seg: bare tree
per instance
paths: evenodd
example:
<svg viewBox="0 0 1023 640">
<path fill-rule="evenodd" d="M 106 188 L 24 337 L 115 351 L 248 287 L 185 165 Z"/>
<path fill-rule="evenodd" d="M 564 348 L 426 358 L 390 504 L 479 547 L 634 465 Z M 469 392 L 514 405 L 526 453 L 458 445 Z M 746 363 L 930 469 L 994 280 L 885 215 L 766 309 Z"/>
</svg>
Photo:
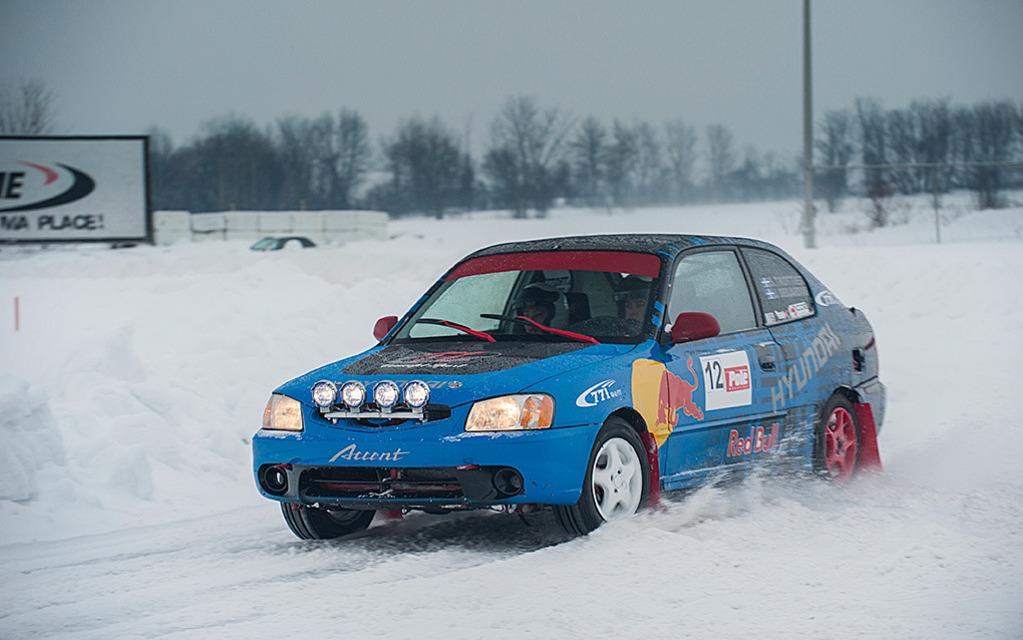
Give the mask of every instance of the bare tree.
<svg viewBox="0 0 1023 640">
<path fill-rule="evenodd" d="M 502 146 L 489 149 L 486 153 L 482 166 L 484 173 L 488 176 L 493 194 L 496 198 L 496 202 L 512 209 L 515 218 L 525 218 L 528 207 L 527 182 L 523 167 L 513 149 L 507 146 Z"/>
<path fill-rule="evenodd" d="M 158 210 L 187 209 L 190 204 L 182 173 L 183 165 L 178 158 L 170 136 L 167 132 L 152 125 L 146 133 L 149 138 L 148 152 L 150 173 L 152 181 L 153 207 Z"/>
<path fill-rule="evenodd" d="M 736 159 L 732 133 L 721 124 L 713 124 L 708 126 L 706 132 L 708 143 L 708 152 L 707 156 L 710 174 L 710 185 L 716 201 L 721 201 L 727 193 L 727 178 L 734 170 Z"/>
<path fill-rule="evenodd" d="M 253 122 L 232 115 L 212 120 L 204 125 L 207 135 L 197 140 L 190 151 L 195 155 L 193 180 L 200 210 L 222 210 L 274 208 L 278 207 L 281 178 L 278 156 L 268 135 L 260 131 Z"/>
<path fill-rule="evenodd" d="M 634 189 L 639 204 L 650 204 L 663 201 L 665 197 L 665 175 L 662 144 L 655 129 L 646 122 L 637 122 L 633 128 L 633 134 L 636 146 L 635 181 Z"/>
<path fill-rule="evenodd" d="M 816 149 L 819 155 L 819 162 L 823 165 L 831 168 L 822 170 L 815 183 L 827 202 L 829 211 L 835 212 L 839 198 L 848 193 L 848 172 L 846 168 L 850 162 L 855 151 L 853 118 L 848 110 L 839 110 L 825 113 L 818 127 L 818 138 L 816 142 Z"/>
<path fill-rule="evenodd" d="M 756 147 L 752 145 L 746 145 L 743 150 L 743 159 L 739 167 L 729 174 L 729 182 L 735 188 L 735 193 L 741 201 L 752 201 L 763 197 L 766 184 L 763 171 L 764 164 Z"/>
<path fill-rule="evenodd" d="M 390 194 L 392 205 L 398 212 L 409 212 L 420 211 L 429 212 L 440 218 L 455 201 L 462 188 L 464 160 L 458 136 L 445 128 L 438 118 L 427 121 L 415 117 L 400 126 L 397 135 L 393 140 L 384 143 L 384 153 L 391 173 Z"/>
<path fill-rule="evenodd" d="M 281 162 L 282 171 L 281 204 L 288 208 L 301 209 L 319 205 L 314 201 L 312 172 L 315 162 L 313 155 L 314 150 L 312 125 L 308 119 L 295 116 L 289 116 L 278 120 L 275 143 Z"/>
<path fill-rule="evenodd" d="M 680 120 L 665 123 L 666 143 L 665 149 L 668 160 L 669 179 L 672 200 L 677 203 L 683 202 L 686 198 L 686 194 L 691 193 L 693 186 L 693 173 L 696 157 L 695 148 L 697 137 L 694 129 Z"/>
<path fill-rule="evenodd" d="M 872 206 L 867 212 L 871 225 L 876 227 L 885 226 L 888 221 L 888 199 L 893 193 L 887 169 L 883 165 L 888 163 L 888 145 L 886 121 L 884 113 L 879 102 L 875 100 L 856 99 L 856 109 L 860 142 L 859 146 L 864 165 L 868 165 L 864 172 L 866 196 L 871 200 Z"/>
<path fill-rule="evenodd" d="M 984 103 L 975 107 L 973 111 L 975 123 L 975 154 L 973 160 L 984 165 L 975 167 L 975 188 L 978 198 L 978 206 L 982 209 L 1002 207 L 998 192 L 1004 185 L 1003 167 L 990 166 L 994 163 L 1004 163 L 1010 160 L 1012 152 L 1016 114 L 1014 105 L 1009 101 Z"/>
<path fill-rule="evenodd" d="M 328 112 L 313 120 L 291 116 L 278 121 L 276 143 L 282 161 L 285 180 L 282 190 L 282 202 L 299 207 L 349 209 L 352 205 L 352 193 L 363 181 L 369 169 L 371 151 L 366 123 L 358 113 L 347 109 L 342 109 L 337 120 Z"/>
<path fill-rule="evenodd" d="M 533 207 L 541 217 L 545 216 L 555 195 L 558 168 L 565 159 L 567 150 L 566 142 L 573 125 L 572 120 L 556 108 L 541 109 L 532 97 L 509 98 L 491 126 L 491 147 L 484 162 L 484 169 L 497 189 L 512 206 L 515 217 L 525 217 L 527 207 Z"/>
<path fill-rule="evenodd" d="M 763 157 L 763 171 L 765 183 L 766 196 L 773 199 L 790 198 L 802 192 L 802 172 L 801 163 L 794 160 L 785 161 L 774 152 L 766 152 Z"/>
<path fill-rule="evenodd" d="M 930 166 L 918 169 L 922 186 L 934 197 L 934 206 L 938 208 L 940 195 L 948 190 L 953 171 L 952 167 L 942 165 L 949 163 L 951 159 L 952 137 L 952 112 L 947 98 L 935 101 L 913 101 L 909 107 L 916 117 L 916 128 L 919 136 L 917 160 Z"/>
<path fill-rule="evenodd" d="M 889 162 L 898 166 L 893 166 L 889 172 L 893 185 L 900 193 L 907 195 L 919 192 L 922 188 L 919 179 L 918 168 L 913 166 L 919 162 L 918 151 L 920 136 L 916 126 L 916 120 L 911 110 L 890 110 L 885 115 L 886 126 L 889 154 Z"/>
<path fill-rule="evenodd" d="M 335 164 L 335 180 L 332 191 L 334 199 L 340 209 L 348 209 L 352 206 L 353 193 L 363 182 L 369 170 L 371 158 L 371 149 L 369 141 L 368 127 L 362 116 L 354 110 L 341 109 L 337 123 L 337 135 L 336 140 L 337 158 Z"/>
<path fill-rule="evenodd" d="M 611 140 L 606 149 L 605 165 L 607 169 L 607 180 L 610 197 L 613 203 L 619 206 L 625 205 L 630 194 L 632 182 L 638 156 L 638 148 L 635 132 L 632 128 L 616 119 L 613 124 Z"/>
<path fill-rule="evenodd" d="M 607 193 L 605 178 L 606 169 L 605 165 L 607 130 L 596 118 L 589 116 L 582 123 L 569 144 L 574 165 L 577 187 L 581 196 L 586 204 L 592 207 L 604 204 Z"/>
<path fill-rule="evenodd" d="M 40 80 L 22 80 L 18 85 L 10 84 L 0 86 L 0 133 L 13 134 L 36 135 L 52 133 L 54 125 L 54 115 L 52 110 L 53 94 Z"/>
</svg>

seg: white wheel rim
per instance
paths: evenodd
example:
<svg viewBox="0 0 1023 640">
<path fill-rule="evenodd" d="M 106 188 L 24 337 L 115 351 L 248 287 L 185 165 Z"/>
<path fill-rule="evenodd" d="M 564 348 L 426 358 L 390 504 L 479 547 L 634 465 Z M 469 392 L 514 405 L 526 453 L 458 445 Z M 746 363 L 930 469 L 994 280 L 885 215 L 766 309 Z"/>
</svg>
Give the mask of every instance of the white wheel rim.
<svg viewBox="0 0 1023 640">
<path fill-rule="evenodd" d="M 592 490 L 597 509 L 602 518 L 607 521 L 631 515 L 637 511 L 642 497 L 643 481 L 641 462 L 637 453 L 630 443 L 621 438 L 612 438 L 603 444 L 595 458 L 592 474 Z"/>
</svg>

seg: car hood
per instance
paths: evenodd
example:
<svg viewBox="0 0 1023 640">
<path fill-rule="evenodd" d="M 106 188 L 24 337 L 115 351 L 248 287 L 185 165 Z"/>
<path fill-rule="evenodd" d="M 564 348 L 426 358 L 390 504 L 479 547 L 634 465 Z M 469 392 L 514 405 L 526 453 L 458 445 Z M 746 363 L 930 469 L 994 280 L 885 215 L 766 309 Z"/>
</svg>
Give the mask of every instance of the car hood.
<svg viewBox="0 0 1023 640">
<path fill-rule="evenodd" d="M 428 342 L 409 344 L 396 344 L 372 349 L 356 356 L 323 366 L 281 385 L 276 391 L 310 404 L 310 390 L 317 381 L 329 380 L 339 384 L 354 379 L 369 387 L 381 380 L 392 380 L 400 386 L 413 379 L 422 380 L 431 386 L 431 403 L 456 406 L 482 398 L 525 391 L 546 379 L 584 367 L 590 367 L 608 359 L 626 354 L 638 347 L 632 344 L 606 344 L 514 342 L 489 343 L 471 342 Z"/>
</svg>

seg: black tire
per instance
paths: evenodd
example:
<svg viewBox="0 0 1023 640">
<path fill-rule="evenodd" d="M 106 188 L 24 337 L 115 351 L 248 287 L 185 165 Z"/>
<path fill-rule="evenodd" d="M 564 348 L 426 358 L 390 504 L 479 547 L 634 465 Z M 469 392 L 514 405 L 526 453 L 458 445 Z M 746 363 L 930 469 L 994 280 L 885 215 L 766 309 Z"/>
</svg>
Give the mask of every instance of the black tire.
<svg viewBox="0 0 1023 640">
<path fill-rule="evenodd" d="M 859 440 L 860 426 L 852 403 L 843 393 L 835 393 L 826 402 L 819 415 L 815 431 L 813 466 L 815 473 L 827 479 L 838 482 L 844 482 L 850 479 L 858 467 L 860 447 Z"/>
<path fill-rule="evenodd" d="M 373 510 L 325 509 L 287 503 L 281 503 L 282 514 L 291 531 L 300 539 L 307 540 L 333 539 L 367 529 L 372 521 L 375 514 Z"/>
<path fill-rule="evenodd" d="M 635 430 L 624 420 L 615 416 L 610 416 L 599 431 L 589 458 L 582 493 L 577 503 L 569 506 L 554 505 L 553 509 L 557 520 L 562 529 L 572 535 L 584 535 L 596 529 L 607 520 L 630 516 L 646 505 L 650 487 L 650 473 L 645 449 Z M 600 478 L 599 472 L 609 470 L 614 483 L 609 483 L 608 478 Z M 594 471 L 598 472 L 598 480 L 594 480 Z M 630 468 L 635 473 L 628 477 Z M 618 463 L 613 462 L 617 455 Z"/>
</svg>

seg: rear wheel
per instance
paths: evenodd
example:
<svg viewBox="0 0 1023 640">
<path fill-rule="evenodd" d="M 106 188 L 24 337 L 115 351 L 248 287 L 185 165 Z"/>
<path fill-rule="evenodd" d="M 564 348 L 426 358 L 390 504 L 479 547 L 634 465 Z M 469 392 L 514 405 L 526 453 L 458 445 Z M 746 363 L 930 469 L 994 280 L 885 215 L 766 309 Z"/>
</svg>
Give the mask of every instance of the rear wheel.
<svg viewBox="0 0 1023 640">
<path fill-rule="evenodd" d="M 583 535 L 599 527 L 603 522 L 633 515 L 645 504 L 649 493 L 650 476 L 644 448 L 638 436 L 629 424 L 620 418 L 612 416 L 605 423 L 598 434 L 590 456 L 582 493 L 576 505 L 553 507 L 560 526 L 567 532 L 574 535 Z"/>
<path fill-rule="evenodd" d="M 373 510 L 324 509 L 288 503 L 281 503 L 281 509 L 285 520 L 292 532 L 299 538 L 305 540 L 332 539 L 367 529 L 372 521 L 375 513 Z"/>
<path fill-rule="evenodd" d="M 835 481 L 842 482 L 849 480 L 853 474 L 858 463 L 859 449 L 859 427 L 854 407 L 849 399 L 841 394 L 835 394 L 826 403 L 819 419 L 815 439 L 814 467 L 817 472 Z"/>
</svg>

